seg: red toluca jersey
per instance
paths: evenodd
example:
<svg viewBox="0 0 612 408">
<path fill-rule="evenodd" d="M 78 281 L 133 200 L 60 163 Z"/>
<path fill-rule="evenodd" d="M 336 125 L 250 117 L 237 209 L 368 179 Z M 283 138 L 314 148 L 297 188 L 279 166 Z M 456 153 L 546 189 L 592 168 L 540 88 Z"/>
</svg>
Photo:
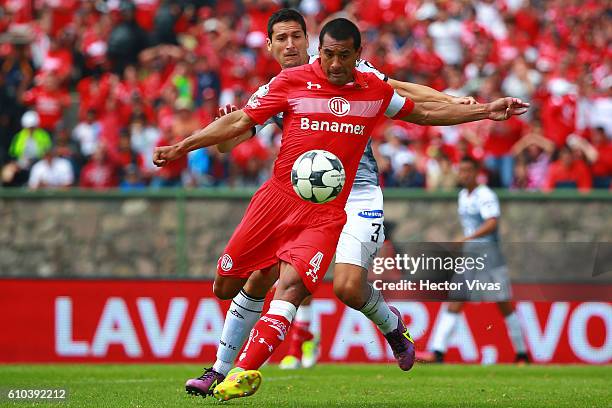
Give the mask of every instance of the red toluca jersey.
<svg viewBox="0 0 612 408">
<path fill-rule="evenodd" d="M 274 165 L 272 181 L 281 188 L 293 194 L 290 173 L 295 160 L 302 154 L 310 150 L 320 149 L 329 151 L 337 156 L 343 164 L 346 175 L 346 181 L 342 193 L 330 205 L 344 207 L 353 183 L 360 159 L 370 136 L 379 118 L 383 115 L 393 118 L 400 118 L 409 114 L 414 108 L 414 102 L 395 93 L 392 87 L 372 73 L 365 73 L 353 70 L 355 81 L 340 87 L 332 84 L 327 80 L 318 59 L 310 64 L 284 70 L 269 83 L 263 92 L 259 92 L 252 97 L 243 111 L 257 123 L 262 124 L 275 114 L 283 113 L 283 133 L 280 150 Z"/>
</svg>

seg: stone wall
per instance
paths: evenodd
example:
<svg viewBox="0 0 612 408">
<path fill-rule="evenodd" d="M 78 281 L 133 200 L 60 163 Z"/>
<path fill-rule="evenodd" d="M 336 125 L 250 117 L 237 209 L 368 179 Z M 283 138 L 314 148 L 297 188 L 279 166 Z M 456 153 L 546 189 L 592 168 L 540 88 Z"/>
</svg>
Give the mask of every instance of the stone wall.
<svg viewBox="0 0 612 408">
<path fill-rule="evenodd" d="M 187 198 L 183 201 L 172 198 L 114 197 L 73 198 L 67 197 L 42 199 L 22 198 L 0 198 L 0 276 L 71 277 L 182 277 L 206 278 L 214 275 L 216 261 L 248 204 L 246 199 Z M 536 198 L 532 200 L 503 200 L 501 234 L 503 242 L 612 242 L 612 200 L 540 200 Z M 388 199 L 385 204 L 385 219 L 394 223 L 393 240 L 397 242 L 428 241 L 448 241 L 460 236 L 455 199 L 428 199 L 422 198 Z M 512 271 L 513 279 L 528 279 L 519 271 Z"/>
</svg>

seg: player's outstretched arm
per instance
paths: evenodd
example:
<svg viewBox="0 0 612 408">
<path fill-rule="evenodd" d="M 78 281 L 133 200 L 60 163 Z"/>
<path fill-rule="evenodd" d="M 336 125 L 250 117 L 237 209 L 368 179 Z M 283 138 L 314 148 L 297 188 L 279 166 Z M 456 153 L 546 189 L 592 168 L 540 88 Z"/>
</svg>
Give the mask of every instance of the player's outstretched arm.
<svg viewBox="0 0 612 408">
<path fill-rule="evenodd" d="M 438 91 L 432 88 L 422 85 L 400 81 L 389 78 L 387 82 L 390 86 L 394 88 L 399 95 L 409 98 L 416 103 L 423 102 L 437 102 L 461 104 L 477 104 L 477 102 L 472 96 L 464 97 L 455 97 Z"/>
<path fill-rule="evenodd" d="M 165 146 L 156 148 L 153 155 L 153 162 L 156 166 L 161 167 L 168 163 L 167 162 L 178 159 L 191 151 L 204 147 L 215 145 L 227 140 L 234 138 L 248 131 L 255 123 L 248 115 L 241 110 L 231 113 L 213 122 L 203 129 L 197 131 L 179 143 L 169 146 Z"/>
<path fill-rule="evenodd" d="M 517 98 L 505 97 L 507 98 L 500 98 L 490 103 L 484 104 L 468 105 L 431 102 L 416 103 L 414 108 L 408 115 L 401 118 L 401 120 L 423 125 L 435 125 L 439 126 L 452 125 L 486 119 L 499 121 L 506 120 L 514 115 L 522 115 L 528 110 L 529 104 Z"/>
<path fill-rule="evenodd" d="M 230 151 L 235 147 L 241 143 L 249 139 L 253 136 L 253 131 L 251 128 L 249 131 L 231 139 L 222 142 L 217 145 L 217 150 L 221 153 L 226 153 Z M 238 110 L 238 108 L 234 105 L 227 104 L 226 106 L 218 109 L 218 116 L 214 119 L 216 120 L 230 113 Z"/>
</svg>

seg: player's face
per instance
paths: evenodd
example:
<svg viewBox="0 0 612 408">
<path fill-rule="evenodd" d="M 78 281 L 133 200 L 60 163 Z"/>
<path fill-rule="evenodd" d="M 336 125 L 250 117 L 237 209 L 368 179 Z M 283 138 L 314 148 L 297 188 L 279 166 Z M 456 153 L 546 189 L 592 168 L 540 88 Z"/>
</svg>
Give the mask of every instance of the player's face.
<svg viewBox="0 0 612 408">
<path fill-rule="evenodd" d="M 307 64 L 309 59 L 307 51 L 308 47 L 308 38 L 304 33 L 299 23 L 294 21 L 287 21 L 274 24 L 272 34 L 272 38 L 267 38 L 267 48 L 272 54 L 274 59 L 280 64 L 283 69 Z"/>
<path fill-rule="evenodd" d="M 469 162 L 460 162 L 458 169 L 458 180 L 459 184 L 463 187 L 470 188 L 476 184 L 477 170 L 473 164 Z"/>
<path fill-rule="evenodd" d="M 335 85 L 344 85 L 354 80 L 353 74 L 356 64 L 361 52 L 361 47 L 356 51 L 354 47 L 353 39 L 337 40 L 326 34 L 323 39 L 323 43 L 320 45 L 319 50 L 321 61 L 321 67 L 330 82 Z"/>
</svg>

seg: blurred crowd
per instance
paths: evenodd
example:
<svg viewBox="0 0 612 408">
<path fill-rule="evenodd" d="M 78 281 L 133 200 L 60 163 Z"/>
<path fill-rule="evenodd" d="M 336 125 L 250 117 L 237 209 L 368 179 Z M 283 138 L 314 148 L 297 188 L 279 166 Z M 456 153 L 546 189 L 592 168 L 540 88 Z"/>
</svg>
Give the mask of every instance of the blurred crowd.
<svg viewBox="0 0 612 408">
<path fill-rule="evenodd" d="M 317 52 L 319 27 L 329 16 L 345 16 L 357 22 L 365 37 L 362 57 L 393 79 L 423 84 L 455 96 L 473 95 L 481 103 L 503 96 L 515 96 L 532 103 L 529 114 L 503 122 L 484 121 L 451 127 L 426 127 L 389 121 L 380 122 L 372 138 L 383 186 L 450 190 L 456 188 L 456 163 L 467 155 L 482 162 L 482 181 L 494 187 L 529 190 L 612 188 L 612 6 L 608 0 L 445 0 L 291 0 L 282 2 L 269 0 L 0 0 L 0 164 L 2 185 L 36 188 L 63 188 L 73 186 L 96 189 L 119 188 L 128 190 L 155 187 L 255 186 L 267 179 L 279 145 L 280 131 L 271 127 L 224 155 L 212 148 L 200 150 L 159 170 L 150 163 L 155 146 L 174 143 L 214 120 L 218 107 L 230 103 L 243 106 L 251 93 L 281 70 L 266 50 L 267 18 L 282 6 L 295 7 L 303 13 L 308 24 L 311 54 Z"/>
</svg>

